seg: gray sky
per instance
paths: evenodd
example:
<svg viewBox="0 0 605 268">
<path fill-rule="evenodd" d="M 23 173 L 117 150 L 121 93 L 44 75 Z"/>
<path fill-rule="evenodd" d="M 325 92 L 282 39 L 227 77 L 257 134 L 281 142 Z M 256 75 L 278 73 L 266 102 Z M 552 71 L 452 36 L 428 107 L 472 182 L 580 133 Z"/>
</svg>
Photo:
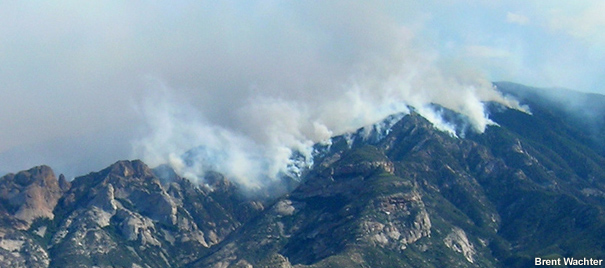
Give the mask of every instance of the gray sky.
<svg viewBox="0 0 605 268">
<path fill-rule="evenodd" d="M 605 1 L 470 1 L 444 0 L 440 1 L 318 1 L 297 2 L 265 1 L 111 1 L 26 1 L 12 1 L 0 3 L 0 148 L 0 172 L 12 172 L 45 163 L 72 176 L 99 169 L 119 159 L 140 158 L 155 163 L 168 160 L 170 155 L 214 139 L 216 149 L 232 146 L 237 148 L 270 147 L 259 159 L 285 148 L 302 147 L 333 134 L 339 134 L 372 122 L 389 113 L 401 111 L 400 103 L 417 104 L 436 102 L 467 114 L 479 130 L 489 122 L 480 105 L 481 101 L 499 99 L 486 86 L 486 81 L 506 80 L 537 86 L 558 86 L 605 94 L 605 45 Z"/>
</svg>

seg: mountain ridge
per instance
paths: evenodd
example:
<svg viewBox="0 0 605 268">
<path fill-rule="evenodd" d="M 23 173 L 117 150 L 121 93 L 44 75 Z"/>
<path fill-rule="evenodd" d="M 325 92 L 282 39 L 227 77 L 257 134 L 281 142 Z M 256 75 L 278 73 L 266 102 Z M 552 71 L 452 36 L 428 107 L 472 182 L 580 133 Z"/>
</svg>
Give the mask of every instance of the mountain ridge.
<svg viewBox="0 0 605 268">
<path fill-rule="evenodd" d="M 140 160 L 119 161 L 100 171 L 81 176 L 68 183 L 63 176 L 56 178 L 49 167 L 42 166 L 14 174 L 7 174 L 0 179 L 0 263 L 14 267 L 380 267 L 533 267 L 533 257 L 549 258 L 566 257 L 605 259 L 605 177 L 605 158 L 592 131 L 578 128 L 586 124 L 547 100 L 535 99 L 536 94 L 522 95 L 515 84 L 495 83 L 502 92 L 513 95 L 530 108 L 531 114 L 487 103 L 491 117 L 499 126 L 488 126 L 484 133 L 465 132 L 462 138 L 435 129 L 431 123 L 417 113 L 392 117 L 388 130 L 360 130 L 354 134 L 334 137 L 330 146 L 322 145 L 313 166 L 293 189 L 282 195 L 245 195 L 242 187 L 217 172 L 206 173 L 207 186 L 197 185 L 177 175 L 170 167 L 162 166 L 152 169 Z M 61 193 L 51 211 L 36 219 L 18 218 L 19 204 L 28 204 L 27 198 L 14 198 L 26 188 L 49 179 L 48 189 Z"/>
</svg>

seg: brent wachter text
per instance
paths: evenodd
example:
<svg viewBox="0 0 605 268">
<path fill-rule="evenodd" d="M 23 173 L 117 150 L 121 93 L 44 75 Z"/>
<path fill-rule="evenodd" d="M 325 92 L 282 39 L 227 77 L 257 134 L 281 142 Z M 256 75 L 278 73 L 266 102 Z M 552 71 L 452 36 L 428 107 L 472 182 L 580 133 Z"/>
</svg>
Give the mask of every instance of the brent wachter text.
<svg viewBox="0 0 605 268">
<path fill-rule="evenodd" d="M 598 265 L 602 265 L 603 260 L 602 259 L 584 258 L 580 259 L 572 258 L 565 258 L 549 259 L 535 258 L 535 265 L 539 266 L 540 265 L 549 265 L 553 266 L 564 265 L 593 265 L 591 266 Z"/>
</svg>

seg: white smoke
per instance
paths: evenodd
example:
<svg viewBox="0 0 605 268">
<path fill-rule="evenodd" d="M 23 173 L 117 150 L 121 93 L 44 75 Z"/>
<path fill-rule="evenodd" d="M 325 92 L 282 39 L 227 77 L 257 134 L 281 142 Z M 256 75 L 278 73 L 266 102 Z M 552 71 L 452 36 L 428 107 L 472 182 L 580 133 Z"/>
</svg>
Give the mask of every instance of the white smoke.
<svg viewBox="0 0 605 268">
<path fill-rule="evenodd" d="M 453 128 L 439 122 L 439 112 L 423 105 L 437 103 L 469 115 L 469 128 L 480 132 L 490 123 L 481 102 L 494 99 L 509 102 L 494 92 L 486 80 L 511 80 L 533 85 L 564 86 L 599 92 L 603 79 L 603 36 L 600 32 L 603 4 L 555 1 L 546 5 L 516 1 L 392 1 L 273 1 L 269 0 L 227 1 L 192 0 L 170 1 L 80 1 L 68 0 L 31 5 L 28 1 L 0 1 L 0 65 L 0 120 L 4 130 L 0 132 L 0 170 L 14 171 L 41 164 L 53 166 L 74 175 L 100 169 L 116 160 L 129 157 L 130 148 L 117 141 L 131 141 L 131 128 L 138 128 L 142 114 L 148 131 L 137 143 L 134 156 L 158 163 L 200 144 L 195 127 L 229 136 L 233 135 L 261 147 L 283 145 L 267 155 L 276 158 L 306 144 L 374 122 L 393 112 L 405 111 L 407 104 L 418 108 L 442 130 Z M 174 100 L 144 100 L 145 88 L 154 87 L 138 81 L 147 74 L 164 82 Z M 140 115 L 130 109 L 131 101 L 138 103 Z M 284 164 L 269 165 L 275 174 Z M 479 67 L 485 76 L 469 70 Z M 271 128 L 285 128 L 278 134 Z M 144 110 L 145 102 L 155 103 Z"/>
<path fill-rule="evenodd" d="M 196 180 L 209 170 L 216 170 L 245 186 L 257 188 L 277 180 L 284 175 L 296 176 L 300 171 L 298 167 L 312 164 L 313 145 L 319 142 L 328 143 L 331 137 L 352 132 L 380 121 L 390 115 L 409 113 L 409 106 L 433 123 L 436 128 L 456 136 L 456 126 L 447 122 L 435 108 L 436 104 L 464 115 L 475 132 L 482 132 L 492 123 L 483 104 L 488 101 L 498 102 L 506 106 L 520 109 L 518 103 L 501 95 L 484 76 L 462 65 L 448 64 L 433 50 L 416 37 L 417 26 L 407 27 L 399 23 L 378 7 L 361 3 L 351 5 L 301 6 L 307 17 L 301 18 L 272 5 L 262 14 L 275 16 L 262 23 L 252 20 L 242 29 L 242 25 L 229 25 L 239 33 L 246 28 L 245 34 L 235 39 L 228 35 L 215 37 L 218 44 L 228 44 L 226 48 L 210 47 L 209 55 L 215 52 L 225 60 L 200 65 L 199 81 L 184 86 L 160 75 L 158 79 L 166 82 L 154 82 L 149 87 L 151 91 L 160 92 L 142 101 L 139 110 L 147 123 L 146 135 L 134 144 L 135 155 L 152 165 L 170 163 L 180 174 Z M 267 34 L 256 28 L 267 24 L 274 28 L 268 41 L 263 41 Z M 181 157 L 189 151 L 187 160 Z"/>
<path fill-rule="evenodd" d="M 258 95 L 249 96 L 240 107 L 233 106 L 229 117 L 234 120 L 228 125 L 212 123 L 184 97 L 176 97 L 174 92 L 164 86 L 148 97 L 139 110 L 148 123 L 145 137 L 134 143 L 135 155 L 141 157 L 152 166 L 168 163 L 179 175 L 203 184 L 203 175 L 208 171 L 218 171 L 245 187 L 257 189 L 277 181 L 284 175 L 296 177 L 301 173 L 300 167 L 310 167 L 313 162 L 313 145 L 317 143 L 329 143 L 331 137 L 352 132 L 362 127 L 374 124 L 393 114 L 408 114 L 411 106 L 438 129 L 456 137 L 457 126 L 445 120 L 433 104 L 440 105 L 460 113 L 468 118 L 470 124 L 476 132 L 483 132 L 488 124 L 496 124 L 489 119 L 484 107 L 485 101 L 496 101 L 506 106 L 521 109 L 515 101 L 501 96 L 493 87 L 479 84 L 465 85 L 453 83 L 446 88 L 434 87 L 423 87 L 419 90 L 414 90 L 415 85 L 421 85 L 419 79 L 444 79 L 440 77 L 419 77 L 407 80 L 393 78 L 382 83 L 373 80 L 370 87 L 363 83 L 355 83 L 350 88 L 340 87 L 342 94 L 329 98 L 316 97 L 311 100 L 298 100 Z M 388 129 L 379 129 L 382 133 Z M 375 125 L 386 128 L 390 126 Z"/>
</svg>

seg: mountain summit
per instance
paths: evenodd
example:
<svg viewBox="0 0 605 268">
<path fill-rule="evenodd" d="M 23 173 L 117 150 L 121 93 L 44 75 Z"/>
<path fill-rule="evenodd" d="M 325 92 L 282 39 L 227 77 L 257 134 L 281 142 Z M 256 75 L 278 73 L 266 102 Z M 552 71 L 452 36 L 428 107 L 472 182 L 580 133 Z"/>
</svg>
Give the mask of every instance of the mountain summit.
<svg viewBox="0 0 605 268">
<path fill-rule="evenodd" d="M 581 108 L 568 109 L 554 98 L 546 98 L 542 90 L 509 83 L 495 83 L 502 92 L 516 97 L 530 109 L 528 113 L 488 103 L 491 119 L 499 125 L 489 125 L 484 133 L 465 132 L 457 137 L 438 130 L 428 120 L 413 112 L 395 119 L 388 131 L 371 138 L 357 133 L 333 138 L 331 145 L 318 145 L 314 163 L 293 189 L 280 196 L 250 194 L 220 173 L 206 173 L 206 185 L 195 185 L 165 165 L 152 169 L 139 160 L 118 162 L 103 170 L 79 177 L 68 183 L 63 177 L 57 179 L 50 168 L 42 166 L 0 178 L 0 262 L 3 267 L 126 267 L 533 267 L 535 258 L 554 259 L 563 257 L 605 259 L 605 145 L 601 139 L 605 112 L 594 108 L 588 117 Z M 454 113 L 444 109 L 445 116 L 460 124 L 465 122 Z M 594 107 L 605 107 L 601 97 L 589 99 Z"/>
</svg>

